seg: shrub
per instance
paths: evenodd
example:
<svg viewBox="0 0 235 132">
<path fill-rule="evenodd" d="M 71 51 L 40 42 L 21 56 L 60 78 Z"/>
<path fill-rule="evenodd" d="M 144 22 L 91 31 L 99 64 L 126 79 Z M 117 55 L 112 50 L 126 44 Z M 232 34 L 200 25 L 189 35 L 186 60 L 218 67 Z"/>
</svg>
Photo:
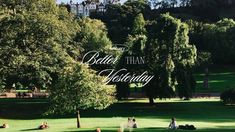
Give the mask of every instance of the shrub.
<svg viewBox="0 0 235 132">
<path fill-rule="evenodd" d="M 225 91 L 221 93 L 220 97 L 222 101 L 226 104 L 235 104 L 235 87 L 234 89 L 230 89 Z"/>
</svg>

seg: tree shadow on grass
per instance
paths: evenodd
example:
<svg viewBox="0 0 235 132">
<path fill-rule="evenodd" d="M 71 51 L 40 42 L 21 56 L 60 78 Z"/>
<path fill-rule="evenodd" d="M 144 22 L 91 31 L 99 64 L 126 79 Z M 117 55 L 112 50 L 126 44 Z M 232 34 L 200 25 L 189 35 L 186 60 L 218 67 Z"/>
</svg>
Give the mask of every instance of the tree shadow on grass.
<svg viewBox="0 0 235 132">
<path fill-rule="evenodd" d="M 146 103 L 128 103 L 116 104 L 111 107 L 107 109 L 102 111 L 98 111 L 90 110 L 82 111 L 81 114 L 82 117 L 90 118 L 98 117 L 96 118 L 115 117 L 127 117 L 134 116 L 138 118 L 153 119 L 170 119 L 171 117 L 175 117 L 178 119 L 186 121 L 192 121 L 213 122 L 217 122 L 215 123 L 224 122 L 234 122 L 235 114 L 235 106 L 225 106 L 221 103 L 219 102 L 215 102 L 211 101 L 213 102 L 175 102 L 159 103 L 154 107 L 150 106 Z"/>
<path fill-rule="evenodd" d="M 88 110 L 80 110 L 81 118 L 100 118 L 123 117 L 129 117 L 133 116 L 137 118 L 154 119 L 170 119 L 171 117 L 175 117 L 179 120 L 186 121 L 190 121 L 213 122 L 217 123 L 222 122 L 234 122 L 235 114 L 235 106 L 225 106 L 220 102 L 211 101 L 211 102 L 207 101 L 203 102 L 193 102 L 187 101 L 185 102 L 164 102 L 158 103 L 157 102 L 155 106 L 151 106 L 147 103 L 143 103 L 127 102 L 117 103 L 113 105 L 107 109 L 99 111 L 90 109 Z M 1 109 L 0 107 L 1 116 L 0 118 L 9 119 L 22 120 L 22 119 L 26 120 L 37 119 L 55 119 L 72 118 L 76 118 L 76 114 L 72 114 L 64 116 L 42 116 L 42 113 L 45 112 L 48 107 L 47 100 L 15 100 L 11 100 L 1 100 L 0 103 Z"/>
<path fill-rule="evenodd" d="M 149 128 L 144 128 L 132 129 L 134 130 L 130 132 L 192 132 L 196 131 L 201 132 L 234 132 L 234 128 L 230 127 L 232 128 L 207 128 L 203 129 L 191 130 L 179 130 L 181 129 L 175 130 L 171 130 L 166 128 L 156 127 L 147 127 Z M 94 129 L 84 130 L 78 130 L 80 129 L 75 130 L 63 131 L 66 132 L 95 132 L 95 127 Z M 116 132 L 119 130 L 117 129 L 108 129 L 103 128 L 103 130 L 101 127 L 102 132 Z M 125 130 L 124 132 L 129 132 L 129 130 Z"/>
<path fill-rule="evenodd" d="M 19 131 L 34 131 L 43 130 L 41 129 L 36 128 L 33 128 L 29 129 L 24 129 Z"/>
<path fill-rule="evenodd" d="M 150 127 L 152 128 L 144 128 L 132 129 L 131 132 L 149 132 L 162 131 L 166 131 L 164 130 L 168 131 L 168 129 L 164 128 Z M 78 130 L 80 129 L 75 130 L 63 131 L 66 132 L 96 132 L 95 129 L 94 127 L 94 129 L 84 130 Z M 118 128 L 114 128 L 116 129 L 112 128 L 111 129 L 107 128 L 101 128 L 102 132 L 116 132 L 120 129 Z M 129 129 L 125 129 L 125 131 L 123 132 L 129 132 Z"/>
</svg>

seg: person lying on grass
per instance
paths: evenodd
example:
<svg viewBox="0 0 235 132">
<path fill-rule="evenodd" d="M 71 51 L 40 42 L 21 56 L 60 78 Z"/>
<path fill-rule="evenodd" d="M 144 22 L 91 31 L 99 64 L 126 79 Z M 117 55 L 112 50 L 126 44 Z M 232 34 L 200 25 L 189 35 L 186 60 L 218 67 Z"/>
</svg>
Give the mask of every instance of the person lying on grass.
<svg viewBox="0 0 235 132">
<path fill-rule="evenodd" d="M 46 129 L 50 127 L 48 125 L 47 122 L 43 122 L 39 127 L 39 129 Z"/>
<path fill-rule="evenodd" d="M 187 125 L 189 124 L 184 125 L 180 125 L 178 126 L 175 118 L 173 118 L 172 117 L 171 122 L 169 125 L 169 129 L 176 129 L 189 130 L 196 130 L 196 127 L 193 125 Z"/>
<path fill-rule="evenodd" d="M 178 128 L 177 123 L 175 118 L 173 117 L 171 120 L 171 121 L 168 128 L 171 129 L 177 129 Z"/>
<path fill-rule="evenodd" d="M 9 125 L 5 123 L 1 126 L 0 127 L 1 128 L 9 128 Z"/>
</svg>

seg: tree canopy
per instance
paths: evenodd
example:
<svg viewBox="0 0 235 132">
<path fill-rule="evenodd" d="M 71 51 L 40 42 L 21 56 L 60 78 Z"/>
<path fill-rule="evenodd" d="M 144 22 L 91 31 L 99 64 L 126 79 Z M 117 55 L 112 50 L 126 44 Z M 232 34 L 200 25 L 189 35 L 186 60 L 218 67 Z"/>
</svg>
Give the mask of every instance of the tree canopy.
<svg viewBox="0 0 235 132">
<path fill-rule="evenodd" d="M 192 77 L 192 75 L 189 71 L 190 67 L 194 65 L 196 58 L 196 50 L 195 46 L 189 44 L 188 29 L 187 25 L 183 23 L 178 19 L 173 18 L 168 14 L 164 14 L 159 17 L 156 21 L 157 22 L 151 26 L 154 30 L 149 36 L 147 44 L 146 42 L 145 52 L 147 65 L 147 70 L 151 73 L 155 75 L 155 78 L 145 87 L 147 96 L 150 98 L 150 102 L 153 103 L 153 98 L 159 97 L 160 98 L 168 98 L 174 96 L 176 91 L 176 87 L 179 87 L 178 91 L 181 97 L 188 97 L 192 90 L 193 86 L 187 84 L 193 83 L 193 79 L 187 80 L 188 76 Z M 185 73 L 181 76 L 183 71 Z M 183 91 L 189 91 L 187 92 L 181 92 Z"/>
<path fill-rule="evenodd" d="M 102 109 L 106 108 L 115 101 L 115 89 L 112 85 L 108 86 L 103 83 L 104 77 L 97 76 L 93 70 L 89 69 L 86 65 L 79 63 L 78 64 L 74 64 L 74 66 L 72 67 L 65 68 L 64 72 L 60 75 L 58 80 L 56 84 L 52 87 L 50 98 L 51 105 L 49 109 L 48 113 L 58 114 L 73 113 L 80 109 L 86 109 L 91 108 L 98 109 Z"/>
<path fill-rule="evenodd" d="M 7 3 L 3 11 L 2 17 L 0 23 L 0 37 L 1 35 L 0 44 L 1 46 L 0 55 L 2 59 L 0 64 L 2 68 L 3 74 L 1 74 L 2 78 L 5 78 L 6 83 L 6 87 L 10 88 L 12 84 L 19 82 L 26 87 L 29 86 L 34 85 L 40 88 L 44 88 L 49 86 L 52 82 L 53 75 L 59 72 L 64 66 L 69 64 L 72 60 L 67 53 L 66 48 L 73 35 L 75 35 L 75 31 L 78 27 L 67 14 L 62 14 L 63 10 L 58 8 L 54 2 L 50 1 L 46 2 L 42 1 L 34 1 L 30 2 L 16 4 L 16 3 L 11 4 Z M 69 24 L 74 24 L 74 28 L 69 27 Z"/>
<path fill-rule="evenodd" d="M 106 29 L 103 23 L 97 20 L 86 19 L 78 20 L 65 9 L 57 6 L 54 0 L 33 0 L 25 1 L 12 0 L 8 1 L 1 1 L 0 10 L 0 68 L 0 87 L 9 88 L 16 84 L 29 89 L 32 87 L 47 89 L 50 94 L 51 106 L 50 113 L 63 114 L 74 111 L 75 109 L 84 108 L 92 108 L 101 109 L 105 108 L 114 102 L 114 90 L 102 82 L 102 78 L 97 76 L 95 72 L 90 70 L 88 66 L 83 66 L 78 58 L 82 55 L 82 50 L 86 51 L 99 48 L 101 50 L 111 48 L 111 43 L 106 35 Z M 76 40 L 77 36 L 83 36 L 77 42 Z M 72 95 L 75 90 L 77 94 Z M 69 106 L 66 108 L 61 106 Z M 70 99 L 74 96 L 73 100 Z M 19 88 L 20 86 L 15 86 Z"/>
</svg>

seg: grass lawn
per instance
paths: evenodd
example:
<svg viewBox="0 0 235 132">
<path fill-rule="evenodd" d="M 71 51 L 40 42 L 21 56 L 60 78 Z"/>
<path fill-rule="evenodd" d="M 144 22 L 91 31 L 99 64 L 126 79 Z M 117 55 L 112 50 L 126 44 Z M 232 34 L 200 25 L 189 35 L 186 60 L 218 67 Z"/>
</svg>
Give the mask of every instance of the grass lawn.
<svg viewBox="0 0 235 132">
<path fill-rule="evenodd" d="M 228 132 L 235 131 L 235 106 L 225 106 L 217 99 L 194 99 L 190 101 L 182 101 L 178 99 L 164 100 L 163 101 L 157 100 L 158 103 L 154 107 L 147 104 L 147 100 L 131 100 L 119 102 L 113 105 L 109 108 L 105 110 L 101 111 L 89 110 L 81 111 L 81 115 L 82 129 L 76 129 L 76 120 L 75 115 L 71 115 L 66 117 L 42 117 L 41 113 L 46 110 L 48 104 L 46 99 L 0 99 L 0 124 L 5 122 L 10 125 L 10 129 L 0 129 L 1 132 L 6 132 L 29 131 L 35 132 L 39 130 L 34 129 L 44 121 L 47 121 L 51 128 L 42 131 L 52 132 L 61 131 L 65 132 L 74 131 L 85 132 L 89 132 L 93 131 L 97 127 L 101 127 L 102 132 L 117 132 L 118 128 L 127 122 L 127 117 L 134 116 L 137 120 L 138 124 L 140 128 L 134 130 L 134 132 L 153 132 L 160 131 L 158 132 L 171 131 L 166 129 L 170 121 L 171 117 L 175 116 L 179 124 L 192 124 L 196 126 L 200 132 Z"/>
<path fill-rule="evenodd" d="M 220 93 L 226 89 L 235 88 L 235 69 L 227 68 L 222 68 L 220 69 L 211 69 L 211 70 L 209 74 L 209 89 L 204 88 L 203 83 L 205 74 L 203 72 L 196 74 L 195 73 L 195 77 L 197 82 L 196 88 L 196 92 L 201 93 Z"/>
<path fill-rule="evenodd" d="M 204 88 L 204 83 L 203 85 L 205 75 L 203 71 L 197 71 L 195 75 L 194 73 L 194 76 L 196 80 L 196 87 L 195 92 L 198 93 L 220 93 L 227 89 L 234 88 L 235 88 L 235 71 L 234 67 L 230 66 L 232 67 L 228 67 L 214 68 L 209 69 L 209 89 Z M 133 92 L 135 91 L 140 92 L 142 91 L 141 84 L 137 85 L 135 84 L 131 84 L 130 87 L 131 87 L 131 91 Z"/>
</svg>

